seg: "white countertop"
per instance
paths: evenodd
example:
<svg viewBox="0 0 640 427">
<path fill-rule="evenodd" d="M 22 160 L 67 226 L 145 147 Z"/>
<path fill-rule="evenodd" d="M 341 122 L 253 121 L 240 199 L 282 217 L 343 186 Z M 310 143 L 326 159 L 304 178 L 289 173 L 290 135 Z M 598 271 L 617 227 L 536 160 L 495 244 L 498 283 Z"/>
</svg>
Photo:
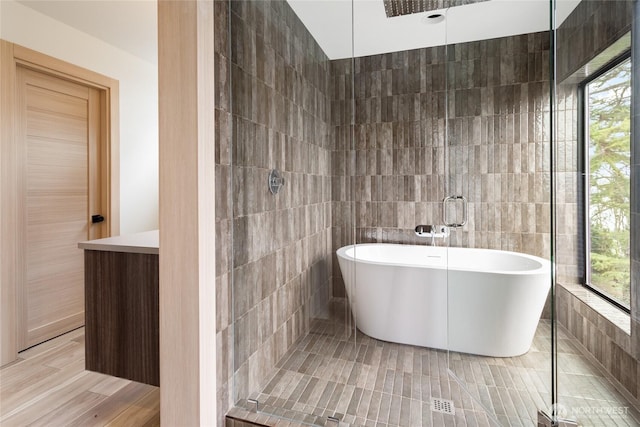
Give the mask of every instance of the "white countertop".
<svg viewBox="0 0 640 427">
<path fill-rule="evenodd" d="M 150 231 L 132 234 L 80 242 L 78 245 L 79 249 L 117 252 L 152 254 L 159 254 L 159 229 Z"/>
</svg>

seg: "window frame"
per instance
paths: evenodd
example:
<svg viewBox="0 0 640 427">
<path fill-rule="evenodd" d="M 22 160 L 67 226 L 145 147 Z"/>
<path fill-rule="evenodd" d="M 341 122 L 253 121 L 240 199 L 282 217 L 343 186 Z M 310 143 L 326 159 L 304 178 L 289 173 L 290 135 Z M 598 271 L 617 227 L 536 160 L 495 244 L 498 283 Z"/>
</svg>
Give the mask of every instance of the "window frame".
<svg viewBox="0 0 640 427">
<path fill-rule="evenodd" d="M 587 131 L 588 121 L 587 116 L 589 112 L 588 105 L 588 85 L 593 81 L 624 62 L 631 59 L 631 49 L 628 49 L 610 61 L 599 68 L 579 83 L 578 88 L 578 107 L 579 112 L 578 116 L 577 127 L 578 132 L 577 137 L 579 142 L 578 146 L 579 170 L 582 176 L 580 184 L 581 201 L 583 212 L 581 220 L 584 240 L 582 247 L 583 286 L 590 291 L 626 313 L 630 315 L 631 309 L 610 295 L 590 283 L 591 276 L 590 267 L 590 247 L 591 237 L 589 207 L 589 167 L 590 163 L 587 137 L 589 132 Z"/>
</svg>

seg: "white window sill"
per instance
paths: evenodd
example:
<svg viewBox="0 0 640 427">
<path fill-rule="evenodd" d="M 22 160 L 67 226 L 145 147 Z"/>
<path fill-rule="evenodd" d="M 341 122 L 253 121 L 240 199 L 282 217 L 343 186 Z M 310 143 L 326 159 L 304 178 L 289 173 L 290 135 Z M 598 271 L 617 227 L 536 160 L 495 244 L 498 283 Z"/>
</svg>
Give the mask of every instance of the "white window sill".
<svg viewBox="0 0 640 427">
<path fill-rule="evenodd" d="M 619 328 L 629 336 L 631 333 L 631 326 L 630 315 L 616 307 L 601 297 L 585 288 L 584 286 L 575 284 L 558 284 L 570 293 L 590 307 L 603 317 Z"/>
</svg>

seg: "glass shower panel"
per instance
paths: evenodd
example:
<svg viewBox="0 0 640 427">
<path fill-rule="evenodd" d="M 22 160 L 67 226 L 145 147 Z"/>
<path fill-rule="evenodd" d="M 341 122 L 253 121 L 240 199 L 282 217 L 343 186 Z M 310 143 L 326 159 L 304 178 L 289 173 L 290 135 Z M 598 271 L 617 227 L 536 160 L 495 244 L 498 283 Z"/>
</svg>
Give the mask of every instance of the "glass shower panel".
<svg viewBox="0 0 640 427">
<path fill-rule="evenodd" d="M 338 64 L 330 59 L 300 15 L 300 7 L 323 7 L 322 2 L 300 2 L 280 0 L 234 0 L 228 2 L 228 76 L 232 128 L 230 194 L 232 201 L 232 219 L 229 234 L 233 241 L 228 275 L 231 279 L 231 319 L 233 323 L 233 402 L 250 410 L 312 424 L 325 424 L 328 417 L 342 418 L 356 388 L 348 382 L 355 359 L 353 328 L 335 255 L 336 246 L 353 243 L 353 207 L 350 175 L 354 165 L 351 147 L 351 63 L 349 58 Z M 351 50 L 351 7 L 348 3 L 342 18 L 348 21 L 344 44 Z"/>
<path fill-rule="evenodd" d="M 355 280 L 346 288 L 357 327 L 354 398 L 347 408 L 345 419 L 353 425 L 423 426 L 444 425 L 441 413 L 432 410 L 432 397 L 441 397 L 447 374 L 445 345 L 446 299 L 445 270 L 441 268 L 433 274 L 441 278 L 439 298 L 430 299 L 423 275 L 414 263 L 426 261 L 425 250 L 439 252 L 443 237 L 430 234 L 440 222 L 441 202 L 444 196 L 445 162 L 445 37 L 444 26 L 431 23 L 428 17 L 438 11 L 404 7 L 419 2 L 377 1 L 354 1 L 353 98 L 355 107 L 353 127 L 354 147 L 353 199 L 355 206 Z M 440 247 L 428 248 L 433 239 Z"/>
<path fill-rule="evenodd" d="M 472 416 L 481 413 L 504 426 L 537 424 L 539 409 L 548 410 L 552 401 L 552 377 L 551 250 L 550 87 L 550 6 L 544 1 L 480 2 L 472 6 L 483 20 L 471 19 L 464 7 L 451 7 L 447 13 L 446 87 L 447 197 L 443 205 L 443 222 L 449 226 L 447 287 L 448 365 L 451 378 L 450 395 L 459 410 Z"/>
<path fill-rule="evenodd" d="M 638 127 L 633 124 L 633 105 L 638 106 L 637 27 L 632 30 L 634 20 L 638 22 L 638 2 L 618 1 L 605 5 L 588 1 L 573 2 L 571 7 L 561 1 L 555 3 L 555 71 L 554 196 L 553 200 L 557 221 L 555 244 L 556 248 L 557 390 L 557 414 L 586 426 L 617 426 L 640 425 L 640 411 L 625 396 L 638 388 L 630 373 L 639 358 L 638 299 L 629 298 L 637 288 L 638 277 L 631 266 L 637 265 L 633 248 L 639 240 L 624 241 L 638 226 L 632 200 L 637 200 L 637 169 Z M 581 48 L 576 47 L 583 34 L 590 34 L 590 43 Z M 601 220 L 606 216 L 611 217 L 613 206 L 618 220 Z M 613 306 L 606 296 L 618 301 L 618 306 Z M 585 284 L 601 290 L 596 292 Z"/>
</svg>

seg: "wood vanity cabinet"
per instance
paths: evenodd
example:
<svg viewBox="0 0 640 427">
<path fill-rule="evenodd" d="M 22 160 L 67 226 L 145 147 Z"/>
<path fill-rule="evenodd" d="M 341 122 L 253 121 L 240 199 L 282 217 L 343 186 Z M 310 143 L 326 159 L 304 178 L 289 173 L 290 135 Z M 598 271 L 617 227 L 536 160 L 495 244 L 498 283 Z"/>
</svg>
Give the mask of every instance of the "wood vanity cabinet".
<svg viewBox="0 0 640 427">
<path fill-rule="evenodd" d="M 154 246 L 153 231 L 136 235 L 95 240 L 82 243 L 78 246 L 84 249 L 85 273 L 85 342 L 86 369 L 139 382 L 159 386 L 159 260 L 157 242 Z M 133 237 L 142 236 L 137 240 Z"/>
</svg>

